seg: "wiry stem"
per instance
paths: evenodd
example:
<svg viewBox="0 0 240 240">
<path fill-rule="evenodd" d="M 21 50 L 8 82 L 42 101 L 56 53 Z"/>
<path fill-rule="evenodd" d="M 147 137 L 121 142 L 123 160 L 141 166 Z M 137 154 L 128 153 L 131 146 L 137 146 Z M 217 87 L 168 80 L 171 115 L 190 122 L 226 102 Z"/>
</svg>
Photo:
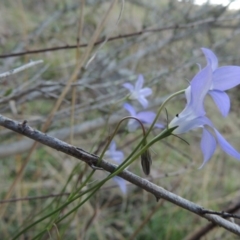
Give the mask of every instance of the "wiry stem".
<svg viewBox="0 0 240 240">
<path fill-rule="evenodd" d="M 122 171 L 124 172 L 119 173 L 119 176 L 152 194 L 158 199 L 162 198 L 178 206 L 196 214 L 218 225 L 239 236 L 240 236 L 240 227 L 236 224 L 222 218 L 222 217 L 209 214 L 204 214 L 204 209 L 200 206 L 179 196 L 164 189 L 126 170 Z M 78 159 L 84 161 L 90 165 L 93 164 L 97 165 L 99 158 L 95 155 L 91 154 L 77 147 L 68 144 L 55 138 L 53 138 L 37 130 L 33 129 L 26 124 L 21 123 L 8 118 L 6 118 L 0 115 L 0 125 L 42 143 L 43 144 L 65 153 L 69 155 L 73 156 Z M 107 162 L 103 160 L 99 163 L 99 167 L 100 167 L 107 171 L 112 173 L 116 170 L 116 166 Z"/>
</svg>

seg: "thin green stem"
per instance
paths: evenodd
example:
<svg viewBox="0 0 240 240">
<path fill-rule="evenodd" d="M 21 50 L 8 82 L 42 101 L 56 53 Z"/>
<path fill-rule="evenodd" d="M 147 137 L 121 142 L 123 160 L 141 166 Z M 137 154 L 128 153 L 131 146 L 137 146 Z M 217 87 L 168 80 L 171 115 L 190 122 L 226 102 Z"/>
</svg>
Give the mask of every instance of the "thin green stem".
<svg viewBox="0 0 240 240">
<path fill-rule="evenodd" d="M 149 134 L 152 130 L 160 115 L 160 114 L 165 106 L 170 100 L 176 96 L 181 94 L 185 92 L 185 88 L 184 90 L 181 90 L 169 96 L 163 103 L 158 110 L 155 118 L 148 131 L 146 135 L 148 136 Z"/>
<path fill-rule="evenodd" d="M 140 142 L 137 146 L 123 163 L 118 166 L 118 167 L 114 173 L 110 174 L 109 177 L 112 176 L 110 177 L 114 176 L 120 172 L 128 166 L 138 157 L 145 151 L 153 144 L 157 141 L 166 137 L 170 135 L 169 133 L 173 131 L 175 128 L 171 131 L 169 132 L 170 129 L 166 129 L 164 130 L 152 140 L 141 149 L 141 151 L 132 158 L 132 157 L 135 153 L 141 146 L 144 142 L 149 134 L 153 128 L 158 119 L 161 112 L 169 101 L 176 96 L 181 94 L 185 92 L 185 88 L 184 90 L 181 90 L 169 96 L 163 103 L 158 110 L 155 118 L 149 129 L 145 135 L 145 136 Z M 133 159 L 131 161 L 127 161 L 131 158 Z"/>
<path fill-rule="evenodd" d="M 98 163 L 101 161 L 104 155 L 110 144 L 117 132 L 122 122 L 128 119 L 136 119 L 134 120 L 138 121 L 142 128 L 143 133 L 144 137 L 146 134 L 145 129 L 142 123 L 138 118 L 132 116 L 128 116 L 123 118 L 118 122 L 118 124 L 115 129 L 113 133 L 110 137 L 108 142 L 105 146 L 104 149 L 101 154 L 99 158 Z"/>
<path fill-rule="evenodd" d="M 143 133 L 144 137 L 132 152 L 125 160 L 122 164 L 117 167 L 115 171 L 108 176 L 99 183 L 87 190 L 76 196 L 71 196 L 66 203 L 49 214 L 43 217 L 31 224 L 27 227 L 18 233 L 13 239 L 17 239 L 20 235 L 38 223 L 51 216 L 61 210 L 75 200 L 81 197 L 88 192 L 92 191 L 85 199 L 67 214 L 57 221 L 57 223 L 61 221 L 69 215 L 87 201 L 90 197 L 94 195 L 97 190 L 107 181 L 113 177 L 121 172 L 152 145 L 156 142 L 170 135 L 175 128 L 167 129 L 164 130 L 147 144 L 137 153 L 137 151 L 142 145 L 153 128 L 162 110 L 167 103 L 174 97 L 182 93 L 186 90 L 182 90 L 175 93 L 168 97 L 160 107 L 158 111 L 154 120 L 146 134 L 141 121 L 133 117 L 126 117 L 121 120 L 116 127 L 114 132 L 111 136 L 102 153 L 100 156 L 98 161 L 101 161 L 103 157 L 113 138 L 117 132 L 119 128 L 121 123 L 125 120 L 131 118 L 138 120 L 143 128 Z M 82 185 L 86 184 L 89 180 L 95 171 L 94 169 L 87 179 Z"/>
</svg>

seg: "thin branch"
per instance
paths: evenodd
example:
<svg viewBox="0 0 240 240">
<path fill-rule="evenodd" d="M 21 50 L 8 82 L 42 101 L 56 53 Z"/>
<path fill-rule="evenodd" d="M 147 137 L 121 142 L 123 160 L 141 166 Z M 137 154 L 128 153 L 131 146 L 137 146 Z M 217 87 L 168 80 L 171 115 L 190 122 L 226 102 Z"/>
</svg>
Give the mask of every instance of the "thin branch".
<svg viewBox="0 0 240 240">
<path fill-rule="evenodd" d="M 221 212 L 214 211 L 210 210 L 203 210 L 203 213 L 206 214 L 211 214 L 220 216 L 224 218 L 233 218 L 240 219 L 240 215 L 228 213 L 223 211 Z"/>
<path fill-rule="evenodd" d="M 212 222 L 213 223 L 208 223 L 208 224 L 204 226 L 190 234 L 184 239 L 186 240 L 195 240 L 200 239 L 205 235 L 207 234 L 217 226 L 216 224 Z M 240 208 L 240 203 L 238 198 L 237 200 L 238 202 L 232 205 L 223 212 L 233 213 L 239 210 Z"/>
<path fill-rule="evenodd" d="M 206 19 L 187 24 L 174 24 L 169 26 L 158 28 L 143 29 L 142 31 L 135 32 L 127 34 L 122 34 L 112 37 L 108 38 L 107 41 L 108 42 L 116 40 L 128 38 L 138 36 L 148 32 L 159 32 L 168 30 L 185 29 L 193 28 L 200 25 L 208 24 L 213 23 L 220 20 L 216 20 L 216 18 L 210 18 Z M 38 49 L 27 51 L 26 51 L 15 53 L 4 54 L 0 55 L 0 58 L 5 58 L 14 57 L 33 54 L 46 52 L 63 50 L 70 49 L 75 49 L 79 47 L 81 48 L 89 46 L 87 42 L 86 44 L 82 44 L 78 45 L 78 44 L 71 45 L 67 45 L 55 47 L 46 48 L 42 49 Z M 94 43 L 94 46 L 100 45 L 106 41 L 105 37 Z"/>
<path fill-rule="evenodd" d="M 168 191 L 163 188 L 156 185 L 136 175 L 129 171 L 125 170 L 119 174 L 119 176 L 152 194 L 156 197 L 157 201 L 162 198 L 178 206 L 196 214 L 218 225 L 239 236 L 240 236 L 240 227 L 236 224 L 229 221 L 219 216 L 208 214 L 204 214 L 204 209 L 200 206 L 177 195 Z M 0 125 L 11 130 L 35 140 L 45 145 L 74 157 L 85 162 L 90 166 L 97 166 L 99 158 L 95 155 L 87 152 L 82 149 L 66 143 L 55 138 L 49 136 L 39 131 L 34 129 L 27 125 L 27 121 L 23 121 L 22 123 L 18 122 L 0 115 Z M 103 160 L 101 160 L 98 166 L 111 173 L 115 171 L 116 167 L 117 166 Z"/>
<path fill-rule="evenodd" d="M 0 158 L 10 156 L 17 154 L 26 152 L 30 150 L 33 143 L 34 142 L 30 139 L 23 139 L 12 143 L 6 144 L 2 144 L 0 147 Z M 74 126 L 73 130 L 75 134 L 76 135 L 83 134 L 90 131 L 93 131 L 106 125 L 106 119 L 102 117 L 98 118 L 93 120 L 90 120 Z M 70 129 L 72 129 L 69 127 L 51 131 L 48 134 L 59 139 L 64 140 L 68 138 L 69 138 Z M 124 116 L 118 115 L 114 115 L 109 118 L 108 124 L 111 125 L 115 124 Z"/>
<path fill-rule="evenodd" d="M 15 74 L 24 70 L 40 63 L 43 63 L 43 60 L 40 60 L 36 61 L 31 61 L 28 63 L 17 68 L 11 70 L 4 73 L 2 73 L 0 74 L 0 78 L 8 77 L 9 76 Z"/>
</svg>

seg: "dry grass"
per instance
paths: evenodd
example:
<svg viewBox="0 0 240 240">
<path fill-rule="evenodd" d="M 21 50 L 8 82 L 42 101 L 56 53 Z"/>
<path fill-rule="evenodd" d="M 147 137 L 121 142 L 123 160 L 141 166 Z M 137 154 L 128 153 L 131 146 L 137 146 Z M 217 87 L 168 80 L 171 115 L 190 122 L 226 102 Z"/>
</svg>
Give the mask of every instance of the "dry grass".
<svg viewBox="0 0 240 240">
<path fill-rule="evenodd" d="M 239 37 L 235 29 L 227 29 L 210 25 L 200 25 L 194 28 L 178 29 L 146 33 L 126 39 L 121 39 L 106 43 L 101 48 L 95 47 L 87 60 L 96 54 L 86 69 L 78 72 L 76 80 L 79 84 L 67 93 L 48 131 L 71 127 L 71 103 L 75 95 L 74 125 L 101 117 L 107 117 L 118 113 L 126 116 L 118 102 L 127 92 L 120 86 L 127 81 L 134 81 L 140 72 L 145 76 L 145 85 L 152 87 L 154 93 L 151 97 L 151 110 L 156 111 L 159 106 L 155 100 L 185 87 L 198 70 L 196 63 L 206 64 L 200 50 L 202 46 L 213 48 L 219 57 L 221 65 L 239 64 L 240 51 L 238 47 Z M 27 231 L 21 239 L 32 239 L 47 227 L 50 228 L 38 239 L 131 239 L 182 239 L 200 227 L 205 225 L 206 221 L 167 202 L 156 203 L 154 197 L 130 184 L 128 186 L 128 194 L 124 197 L 114 182 L 109 182 L 90 200 L 66 219 L 57 224 L 53 224 L 58 218 L 77 206 L 80 200 L 73 202 L 59 213 L 41 222 Z M 150 179 L 155 183 L 207 208 L 222 211 L 239 198 L 239 162 L 227 156 L 218 148 L 212 159 L 202 170 L 197 170 L 203 160 L 199 148 L 200 132 L 192 132 L 183 136 L 191 145 L 187 145 L 173 136 L 166 140 L 168 144 L 159 142 L 152 147 L 153 165 Z M 1 73 L 32 60 L 44 59 L 44 65 L 37 66 L 1 81 L 0 99 L 15 89 L 21 91 L 36 87 L 34 91 L 0 105 L 1 114 L 20 120 L 27 119 L 31 126 L 40 129 L 43 125 L 73 72 L 77 62 L 86 52 L 86 48 L 80 48 L 78 54 L 76 49 L 42 53 L 12 58 L 1 58 Z M 0 12 L 0 54 L 11 53 L 17 48 L 17 52 L 76 43 L 80 18 L 80 5 L 78 1 L 36 1 L 2 1 Z M 89 168 L 70 157 L 40 145 L 33 153 L 21 179 L 15 187 L 11 198 L 33 197 L 54 194 L 75 192 L 80 183 L 85 180 L 90 172 Z M 121 21 L 117 24 L 122 2 L 116 5 L 98 38 L 140 31 L 145 27 L 156 28 L 202 20 L 204 16 L 210 17 L 219 10 L 217 6 L 208 13 L 209 8 L 193 6 L 172 1 L 164 1 L 161 6 L 155 1 L 148 5 L 141 0 L 131 3 L 126 1 L 121 17 Z M 22 226 L 26 226 L 54 210 L 68 199 L 65 195 L 60 198 L 37 199 L 6 204 L 1 204 L 2 217 L 0 223 L 0 231 L 3 239 L 11 239 Z M 1 199 L 4 199 L 10 187 L 27 155 L 28 150 L 23 153 L 16 152 L 13 143 L 21 142 L 25 139 L 0 127 L 1 147 L 2 151 L 8 146 L 13 146 L 12 153 L 2 158 L 0 164 L 0 179 Z M 237 90 L 231 91 L 232 111 L 227 119 L 222 119 L 209 98 L 206 103 L 209 115 L 217 127 L 232 144 L 239 150 L 239 98 Z M 86 1 L 84 5 L 84 20 L 81 43 L 88 43 L 93 35 L 99 22 L 103 17 L 110 3 Z M 103 127 L 98 127 L 80 134 L 75 133 L 71 143 L 93 153 L 107 138 L 115 127 L 107 124 Z M 117 143 L 127 156 L 136 145 L 135 138 L 140 132 L 128 134 L 122 126 L 123 131 L 116 136 Z M 176 98 L 167 107 L 170 119 L 184 107 L 185 102 L 184 98 Z M 233 239 L 233 235 L 220 228 L 216 228 L 204 239 Z M 88 187 L 105 177 L 107 173 L 97 172 L 89 183 Z M 143 176 L 139 161 L 128 168 L 135 173 Z M 234 16 L 235 12 L 227 12 L 221 16 Z M 41 82 L 52 86 L 36 86 Z M 163 112 L 160 120 L 165 121 L 166 117 Z M 223 21 L 224 24 L 232 24 L 232 21 Z M 70 134 L 64 139 L 70 142 Z"/>
</svg>

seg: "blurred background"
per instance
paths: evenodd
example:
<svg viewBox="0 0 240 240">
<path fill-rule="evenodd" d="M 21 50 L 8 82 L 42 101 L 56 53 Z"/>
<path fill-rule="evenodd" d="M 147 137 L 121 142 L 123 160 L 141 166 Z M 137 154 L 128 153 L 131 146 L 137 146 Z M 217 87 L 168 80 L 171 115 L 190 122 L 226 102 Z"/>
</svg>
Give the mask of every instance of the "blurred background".
<svg viewBox="0 0 240 240">
<path fill-rule="evenodd" d="M 149 110 L 156 112 L 166 97 L 175 92 L 186 88 L 201 66 L 207 64 L 200 48 L 205 47 L 212 49 L 218 57 L 220 66 L 229 65 L 240 65 L 240 1 L 203 1 L 151 0 L 114 1 L 94 0 L 31 1 L 27 0 L 8 1 L 1 0 L 0 15 L 0 74 L 33 61 L 43 60 L 44 62 L 18 73 L 0 79 L 0 114 L 21 122 L 26 119 L 31 127 L 45 131 L 49 134 L 92 153 L 100 155 L 107 140 L 121 118 L 129 114 L 122 107 L 122 100 L 129 92 L 121 85 L 126 82 L 134 84 L 141 73 L 145 79 L 144 87 L 152 87 L 153 93 L 149 98 Z M 123 194 L 115 181 L 109 181 L 92 198 L 62 221 L 57 223 L 58 218 L 76 207 L 80 200 L 74 201 L 55 214 L 28 229 L 17 239 L 142 239 L 146 240 L 159 239 L 207 239 L 234 239 L 234 235 L 216 226 L 211 231 L 203 230 L 209 223 L 204 219 L 161 199 L 157 202 L 153 196 L 131 184 L 127 184 L 127 194 Z M 40 144 L 33 149 L 33 141 L 0 126 L 0 233 L 2 239 L 10 239 L 21 230 L 65 203 L 70 193 L 74 193 L 91 172 L 90 168 L 78 160 Z M 203 161 L 200 147 L 201 131 L 194 131 L 180 136 L 190 143 L 190 147 L 179 139 L 172 136 L 151 147 L 153 164 L 149 180 L 162 187 L 207 208 L 218 211 L 228 210 L 240 203 L 239 177 L 240 163 L 225 154 L 218 148 L 211 160 L 203 169 L 197 170 Z M 222 117 L 210 98 L 205 101 L 208 116 L 228 141 L 240 151 L 239 112 L 240 103 L 239 86 L 227 92 L 231 99 L 231 111 L 227 119 Z M 129 134 L 124 123 L 114 138 L 118 149 L 128 156 L 141 138 L 141 130 Z M 169 121 L 186 106 L 184 95 L 180 95 L 172 100 L 167 106 Z M 108 175 L 102 171 L 97 171 L 87 184 L 86 189 Z M 140 165 L 140 160 L 136 160 L 128 169 L 144 178 Z M 167 117 L 164 111 L 158 120 L 167 125 Z M 142 111 L 141 104 L 131 102 L 138 111 Z M 51 112 L 54 116 L 50 124 L 46 125 Z M 150 137 L 156 135 L 161 130 L 154 130 Z M 61 95 L 69 85 L 68 94 Z M 196 236 L 201 229 L 203 235 Z M 60 106 L 54 109 L 58 100 Z M 238 213 L 237 206 L 233 212 Z"/>
</svg>

